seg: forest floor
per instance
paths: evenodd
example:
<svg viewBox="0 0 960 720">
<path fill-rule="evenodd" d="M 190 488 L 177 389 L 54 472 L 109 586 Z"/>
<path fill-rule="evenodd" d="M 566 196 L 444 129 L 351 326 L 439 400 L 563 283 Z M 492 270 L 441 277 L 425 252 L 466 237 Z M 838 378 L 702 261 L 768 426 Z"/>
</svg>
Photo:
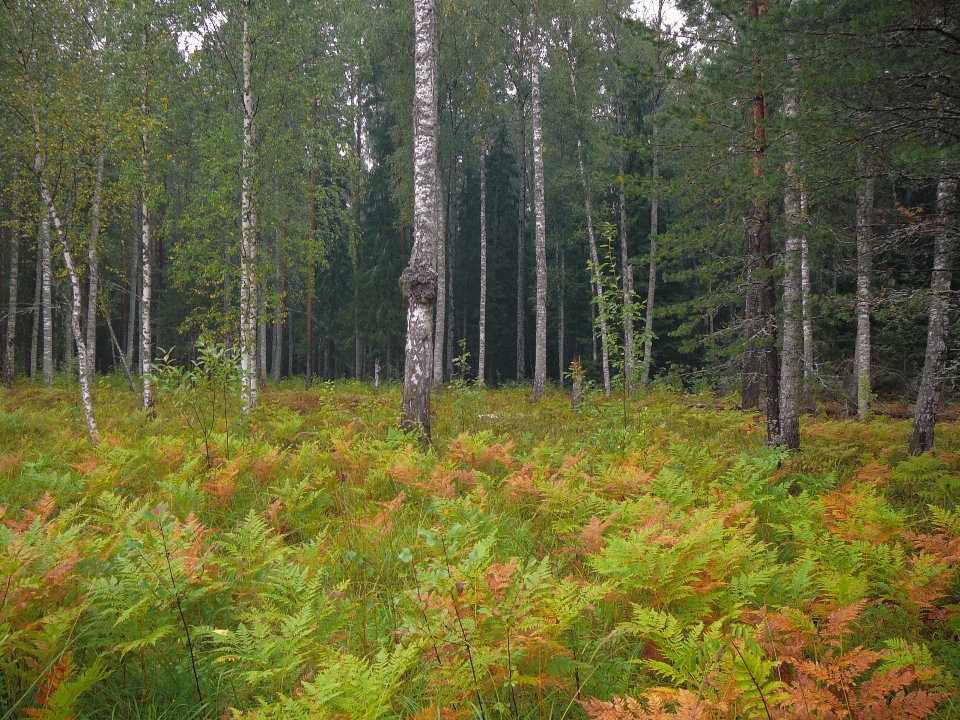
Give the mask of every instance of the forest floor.
<svg viewBox="0 0 960 720">
<path fill-rule="evenodd" d="M 567 394 L 554 390 L 535 405 L 527 388 L 450 387 L 434 395 L 434 446 L 425 450 L 397 430 L 401 388 L 346 382 L 266 388 L 246 425 L 224 401 L 159 395 L 156 418 L 146 418 L 119 378 L 101 378 L 93 390 L 103 443 L 89 444 L 75 386 L 0 388 L 0 717 L 170 718 L 631 718 L 960 717 L 960 581 L 960 425 L 940 423 L 934 452 L 917 458 L 907 455 L 911 421 L 880 416 L 868 425 L 825 417 L 804 417 L 800 452 L 767 449 L 763 419 L 721 399 L 657 390 L 630 399 L 590 396 L 575 415 Z"/>
</svg>

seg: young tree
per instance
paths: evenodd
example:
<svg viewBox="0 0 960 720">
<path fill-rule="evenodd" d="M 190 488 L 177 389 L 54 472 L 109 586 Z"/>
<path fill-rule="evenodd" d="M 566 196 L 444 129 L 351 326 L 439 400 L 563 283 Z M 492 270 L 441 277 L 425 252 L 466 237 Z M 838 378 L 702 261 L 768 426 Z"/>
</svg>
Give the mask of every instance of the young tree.
<svg viewBox="0 0 960 720">
<path fill-rule="evenodd" d="M 871 396 L 871 359 L 870 320 L 873 228 L 874 180 L 865 161 L 862 157 L 859 165 L 862 175 L 856 193 L 856 256 L 857 268 L 856 291 L 856 334 L 854 358 L 854 369 L 857 404 L 857 416 L 860 423 L 869 420 Z"/>
<path fill-rule="evenodd" d="M 531 117 L 533 132 L 534 200 L 535 222 L 536 298 L 535 369 L 533 399 L 538 401 L 544 394 L 546 381 L 547 273 L 545 193 L 543 150 L 543 133 L 541 115 L 540 80 L 540 46 L 538 25 L 535 14 L 534 29 L 534 39 L 532 43 L 531 84 Z"/>
</svg>

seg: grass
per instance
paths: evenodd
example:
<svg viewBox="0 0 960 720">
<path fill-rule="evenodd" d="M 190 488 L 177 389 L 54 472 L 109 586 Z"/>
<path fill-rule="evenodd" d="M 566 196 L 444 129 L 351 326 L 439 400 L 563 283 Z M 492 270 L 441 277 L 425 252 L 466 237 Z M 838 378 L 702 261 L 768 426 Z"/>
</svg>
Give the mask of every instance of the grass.
<svg viewBox="0 0 960 720">
<path fill-rule="evenodd" d="M 960 554 L 960 428 L 941 423 L 934 453 L 913 459 L 906 454 L 911 422 L 879 418 L 868 424 L 805 417 L 802 450 L 793 454 L 765 448 L 763 419 L 712 399 L 654 389 L 624 404 L 593 395 L 575 415 L 565 394 L 553 390 L 537 405 L 523 386 L 485 391 L 459 385 L 434 395 L 434 445 L 425 451 L 397 430 L 401 388 L 342 381 L 305 391 L 294 381 L 266 390 L 247 424 L 215 428 L 210 457 L 163 394 L 154 420 L 139 412 L 122 378 L 98 378 L 93 392 L 103 443 L 90 447 L 73 385 L 44 389 L 22 383 L 0 395 L 0 718 L 332 717 L 643 717 L 615 697 L 643 698 L 647 711 L 729 718 L 802 717 L 799 699 L 819 698 L 825 717 L 879 717 L 898 702 L 917 717 L 959 718 L 954 682 L 960 673 L 957 564 Z"/>
</svg>

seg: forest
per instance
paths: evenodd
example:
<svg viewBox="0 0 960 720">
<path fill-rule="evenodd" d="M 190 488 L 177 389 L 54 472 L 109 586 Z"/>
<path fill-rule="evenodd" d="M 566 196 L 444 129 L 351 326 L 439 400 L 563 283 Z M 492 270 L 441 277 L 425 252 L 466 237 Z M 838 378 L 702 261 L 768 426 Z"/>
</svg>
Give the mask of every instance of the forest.
<svg viewBox="0 0 960 720">
<path fill-rule="evenodd" d="M 943 0 L 0 0 L 0 355 L 0 720 L 110 718 L 533 720 L 960 718 L 960 360 L 952 279 L 960 172 L 960 2 Z"/>
</svg>

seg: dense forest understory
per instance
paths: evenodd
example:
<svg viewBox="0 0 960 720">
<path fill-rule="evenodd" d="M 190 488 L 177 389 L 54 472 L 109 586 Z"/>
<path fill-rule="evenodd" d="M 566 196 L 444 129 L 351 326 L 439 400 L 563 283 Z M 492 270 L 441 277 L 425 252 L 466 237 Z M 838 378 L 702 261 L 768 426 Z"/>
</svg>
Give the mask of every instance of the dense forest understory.
<svg viewBox="0 0 960 720">
<path fill-rule="evenodd" d="M 142 414 L 123 377 L 101 377 L 92 388 L 100 419 L 101 444 L 90 445 L 73 380 L 60 377 L 50 390 L 20 381 L 0 395 L 0 717 L 81 718 L 606 718 L 958 718 L 960 563 L 960 427 L 943 422 L 934 452 L 909 456 L 910 420 L 877 417 L 867 424 L 820 415 L 803 419 L 801 451 L 769 448 L 763 416 L 735 409 L 736 399 L 681 393 L 665 388 L 609 399 L 588 389 L 575 413 L 569 395 L 551 390 L 536 404 L 525 387 L 485 390 L 458 381 L 433 397 L 433 446 L 397 431 L 401 386 L 340 381 L 304 391 L 299 381 L 264 390 L 248 421 L 242 420 L 239 389 L 214 371 L 185 383 L 175 366 L 160 367 L 155 417 Z"/>
</svg>

